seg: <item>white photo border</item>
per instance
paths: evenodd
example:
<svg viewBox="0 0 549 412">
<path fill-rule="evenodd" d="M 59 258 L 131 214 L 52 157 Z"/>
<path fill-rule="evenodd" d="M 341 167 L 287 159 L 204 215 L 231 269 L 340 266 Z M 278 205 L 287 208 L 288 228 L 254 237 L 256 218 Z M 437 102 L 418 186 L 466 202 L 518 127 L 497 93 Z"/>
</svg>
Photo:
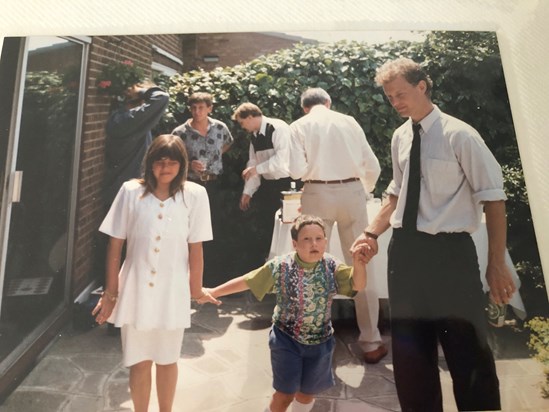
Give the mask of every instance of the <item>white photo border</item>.
<svg viewBox="0 0 549 412">
<path fill-rule="evenodd" d="M 195 2 L 182 2 L 178 0 L 158 0 L 154 2 L 143 0 L 14 0 L 3 2 L 0 15 L 0 36 L 68 35 L 145 34 L 217 32 L 339 30 L 474 30 L 493 31 L 497 33 L 518 142 L 542 264 L 545 269 L 545 284 L 549 285 L 549 209 L 549 185 L 546 181 L 549 152 L 548 122 L 549 116 L 549 86 L 547 45 L 549 41 L 549 0 L 463 0 L 451 2 L 436 0 L 361 0 L 316 0 L 275 0 L 203 0 Z"/>
</svg>

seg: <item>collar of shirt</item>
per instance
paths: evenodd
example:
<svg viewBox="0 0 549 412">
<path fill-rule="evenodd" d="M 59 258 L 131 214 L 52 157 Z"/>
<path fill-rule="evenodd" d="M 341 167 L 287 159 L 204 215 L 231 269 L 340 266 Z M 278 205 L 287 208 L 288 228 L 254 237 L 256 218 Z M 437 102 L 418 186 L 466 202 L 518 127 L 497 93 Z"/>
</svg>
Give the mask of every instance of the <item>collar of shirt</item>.
<svg viewBox="0 0 549 412">
<path fill-rule="evenodd" d="M 423 131 L 423 133 L 428 133 L 429 130 L 437 119 L 441 116 L 441 112 L 437 105 L 433 105 L 433 110 L 419 122 Z M 410 119 L 410 123 L 412 123 L 411 117 Z"/>
<path fill-rule="evenodd" d="M 316 266 L 321 261 L 313 262 L 304 262 L 299 256 L 297 252 L 295 252 L 294 256 L 294 260 L 303 268 L 306 270 L 310 270 L 315 268 Z"/>
<path fill-rule="evenodd" d="M 189 118 L 185 123 L 186 127 L 191 130 L 199 134 L 201 134 L 196 129 L 192 127 L 191 122 L 192 122 L 192 118 Z M 206 134 L 208 134 L 213 124 L 213 122 L 211 118 L 209 116 L 207 119 L 208 123 L 207 132 Z"/>
<path fill-rule="evenodd" d="M 309 113 L 317 111 L 327 110 L 331 110 L 323 104 L 318 104 L 313 106 L 312 106 L 309 112 Z"/>
<path fill-rule="evenodd" d="M 261 134 L 265 135 L 266 130 L 266 126 L 268 122 L 268 118 L 264 116 L 262 116 L 262 119 L 260 127 L 258 131 L 253 134 L 257 137 L 260 133 Z"/>
<path fill-rule="evenodd" d="M 478 228 L 482 213 L 481 201 L 504 199 L 500 167 L 485 146 L 465 153 L 466 162 L 458 161 L 456 150 L 459 146 L 453 147 L 451 137 L 459 133 L 463 135 L 461 139 L 474 140 L 476 132 L 461 121 L 441 112 L 437 106 L 420 122 L 422 129 L 421 164 L 422 177 L 417 224 L 417 230 L 431 234 L 459 232 L 474 232 Z M 411 124 L 405 124 L 405 128 L 399 128 L 399 152 L 396 159 L 402 171 L 398 182 L 392 181 L 386 191 L 399 197 L 396 208 L 391 217 L 391 225 L 395 228 L 401 228 L 405 202 L 408 178 L 407 164 L 412 138 Z"/>
</svg>

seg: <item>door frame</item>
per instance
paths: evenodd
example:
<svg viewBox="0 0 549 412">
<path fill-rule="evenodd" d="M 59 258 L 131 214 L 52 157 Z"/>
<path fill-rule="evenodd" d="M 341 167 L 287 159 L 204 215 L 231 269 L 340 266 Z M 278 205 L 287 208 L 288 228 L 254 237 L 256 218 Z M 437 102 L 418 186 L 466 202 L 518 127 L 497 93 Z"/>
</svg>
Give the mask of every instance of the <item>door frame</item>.
<svg viewBox="0 0 549 412">
<path fill-rule="evenodd" d="M 72 275 L 74 256 L 74 248 L 77 207 L 80 158 L 84 113 L 84 105 L 86 96 L 88 55 L 92 37 L 86 36 L 50 36 L 60 38 L 77 43 L 82 46 L 80 76 L 74 146 L 72 153 L 72 169 L 69 186 L 70 187 L 67 232 L 67 249 L 65 257 L 65 274 L 63 300 L 44 320 L 34 331 L 29 334 L 13 352 L 0 362 L 0 403 L 16 387 L 36 363 L 37 359 L 56 337 L 59 330 L 64 326 L 70 318 L 70 304 L 72 292 Z M 16 70 L 14 92 L 6 156 L 5 175 L 2 185 L 3 194 L 0 209 L 0 308 L 1 311 L 7 253 L 10 229 L 12 202 L 21 123 L 21 119 L 28 55 L 29 36 L 22 39 Z"/>
<path fill-rule="evenodd" d="M 3 185 L 4 191 L 0 211 L 0 244 L 0 316 L 1 314 L 2 300 L 5 277 L 5 268 L 11 219 L 12 199 L 14 189 L 15 171 L 17 158 L 21 118 L 27 60 L 28 48 L 28 38 L 25 38 L 21 44 L 17 65 L 15 81 L 16 85 L 14 92 L 6 156 L 5 175 Z"/>
</svg>

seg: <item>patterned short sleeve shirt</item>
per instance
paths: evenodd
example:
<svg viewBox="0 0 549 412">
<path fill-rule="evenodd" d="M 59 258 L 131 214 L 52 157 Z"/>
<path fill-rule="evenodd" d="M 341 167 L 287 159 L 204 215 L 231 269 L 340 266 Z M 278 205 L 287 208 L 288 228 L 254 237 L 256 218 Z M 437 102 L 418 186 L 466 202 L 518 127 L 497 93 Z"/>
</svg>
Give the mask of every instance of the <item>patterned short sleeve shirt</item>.
<svg viewBox="0 0 549 412">
<path fill-rule="evenodd" d="M 208 117 L 209 126 L 206 136 L 203 135 L 191 126 L 191 118 L 171 132 L 172 134 L 177 135 L 182 139 L 185 144 L 189 159 L 189 161 L 196 160 L 203 158 L 207 158 L 207 168 L 209 173 L 218 175 L 223 172 L 222 158 L 223 148 L 233 143 L 234 139 L 225 123 Z M 199 179 L 192 170 L 189 170 L 189 178 Z"/>
<path fill-rule="evenodd" d="M 257 298 L 261 300 L 266 293 L 274 293 L 276 297 L 276 304 L 273 315 L 273 324 L 297 341 L 304 344 L 317 344 L 326 341 L 333 333 L 331 318 L 331 310 L 333 299 L 336 294 L 351 296 L 355 294 L 352 283 L 352 267 L 342 264 L 332 256 L 327 254 L 317 263 L 306 263 L 300 260 L 295 252 L 287 255 L 276 257 L 268 262 L 262 267 L 245 275 L 246 283 Z"/>
</svg>

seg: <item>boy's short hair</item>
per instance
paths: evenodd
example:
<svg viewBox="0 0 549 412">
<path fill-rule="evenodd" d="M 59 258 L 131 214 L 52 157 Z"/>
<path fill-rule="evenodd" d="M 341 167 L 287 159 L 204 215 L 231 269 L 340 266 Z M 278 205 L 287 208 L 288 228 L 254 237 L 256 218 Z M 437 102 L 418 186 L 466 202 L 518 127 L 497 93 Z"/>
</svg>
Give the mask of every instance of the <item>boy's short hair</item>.
<svg viewBox="0 0 549 412">
<path fill-rule="evenodd" d="M 232 120 L 245 119 L 250 116 L 254 117 L 258 117 L 262 116 L 262 112 L 258 106 L 252 103 L 246 102 L 240 105 L 235 111 L 232 116 Z"/>
<path fill-rule="evenodd" d="M 310 215 L 300 215 L 293 223 L 291 229 L 291 236 L 292 240 L 297 241 L 298 235 L 301 230 L 304 226 L 311 225 L 318 225 L 323 231 L 324 235 L 326 235 L 324 223 L 322 219 L 316 216 Z"/>
<path fill-rule="evenodd" d="M 188 100 L 188 105 L 189 107 L 193 105 L 194 104 L 201 103 L 205 103 L 210 108 L 213 104 L 213 98 L 211 94 L 210 93 L 202 92 L 196 92 L 192 94 L 191 95 Z"/>
</svg>

